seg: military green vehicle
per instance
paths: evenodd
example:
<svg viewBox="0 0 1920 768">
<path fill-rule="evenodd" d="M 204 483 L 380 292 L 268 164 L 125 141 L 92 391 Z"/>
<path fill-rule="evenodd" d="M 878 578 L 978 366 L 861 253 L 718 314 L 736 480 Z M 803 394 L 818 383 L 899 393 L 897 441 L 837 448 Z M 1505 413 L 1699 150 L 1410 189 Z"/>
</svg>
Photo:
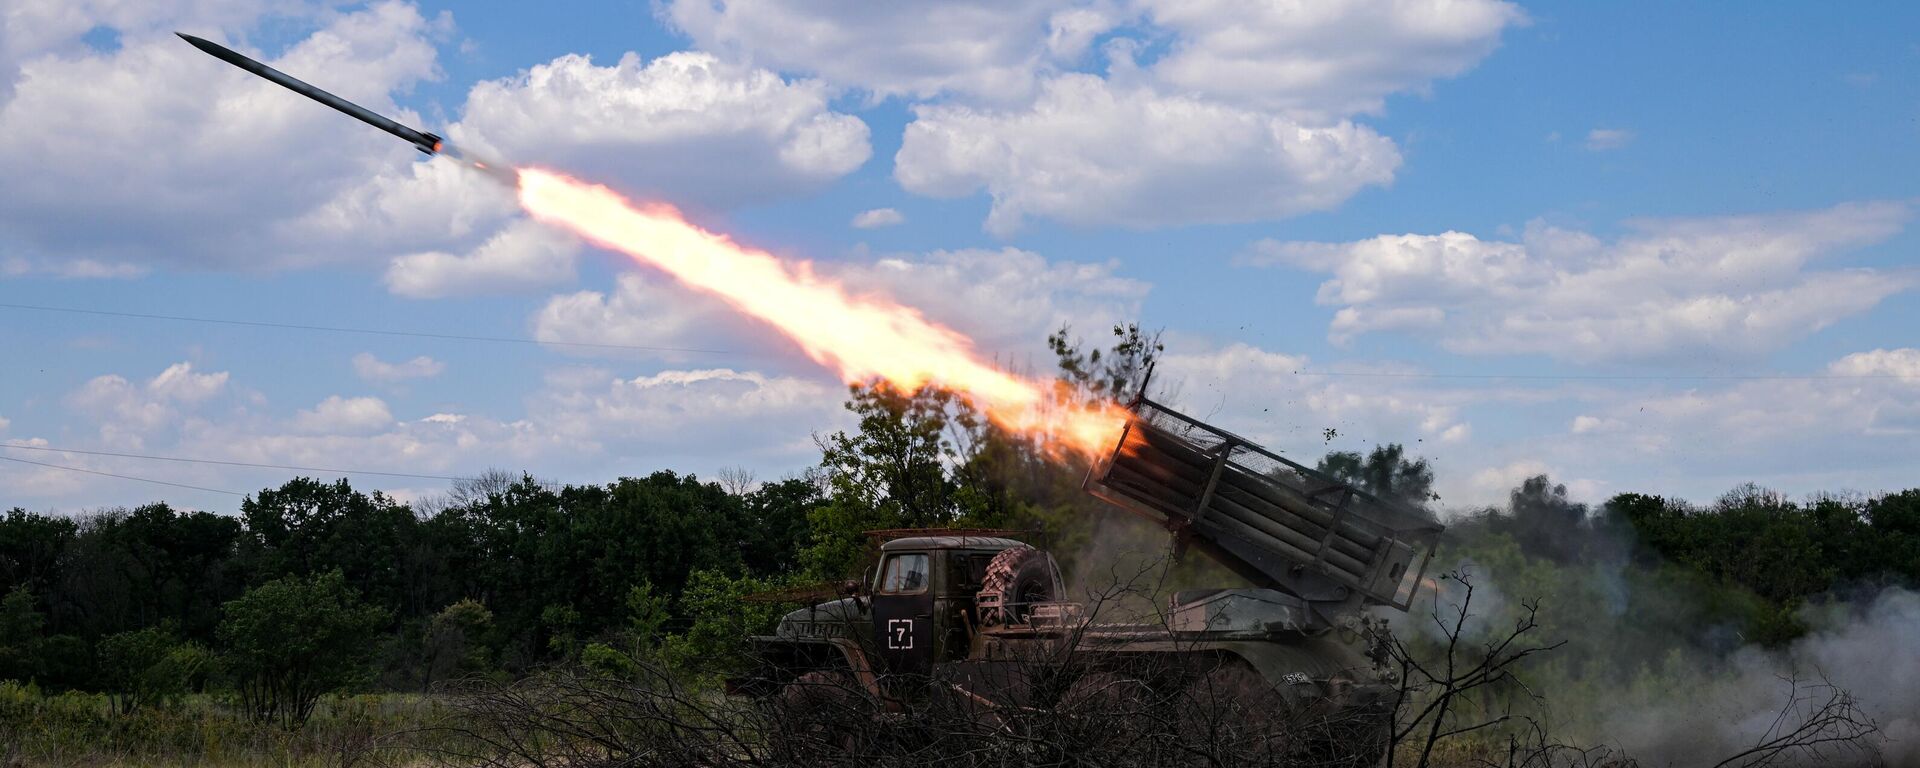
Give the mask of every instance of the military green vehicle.
<svg viewBox="0 0 1920 768">
<path fill-rule="evenodd" d="M 751 694 L 804 697 L 806 687 L 831 686 L 864 692 L 880 711 L 910 711 L 928 690 L 958 691 L 984 707 L 1042 707 L 1073 698 L 1091 684 L 1113 691 L 1117 680 L 1140 692 L 1206 684 L 1257 700 L 1247 711 L 1368 718 L 1384 727 L 1393 695 L 1349 629 L 1368 605 L 1405 610 L 1416 595 L 1440 526 L 1416 511 L 1377 497 L 1142 397 L 1131 405 L 1134 417 L 1109 454 L 1090 469 L 1084 488 L 1096 497 L 1145 517 L 1170 531 L 1176 554 L 1196 549 L 1246 580 L 1244 585 L 1176 592 L 1151 621 L 1108 622 L 1067 593 L 1054 558 L 1010 534 L 985 531 L 896 531 L 887 533 L 868 579 L 846 585 L 843 598 L 794 611 L 780 621 L 774 635 L 753 638 L 763 669 L 738 687 Z M 1083 683 L 1063 682 L 1053 672 L 1068 665 Z"/>
</svg>

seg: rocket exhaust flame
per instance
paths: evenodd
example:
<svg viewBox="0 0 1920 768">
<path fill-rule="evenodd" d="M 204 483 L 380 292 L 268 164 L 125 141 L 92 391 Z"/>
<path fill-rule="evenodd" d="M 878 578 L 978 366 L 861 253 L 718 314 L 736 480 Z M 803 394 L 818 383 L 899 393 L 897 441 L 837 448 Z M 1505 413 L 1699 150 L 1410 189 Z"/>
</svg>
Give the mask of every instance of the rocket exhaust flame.
<svg viewBox="0 0 1920 768">
<path fill-rule="evenodd" d="M 1073 404 L 1055 396 L 1050 384 L 998 370 L 982 358 L 967 337 L 926 319 L 915 309 L 879 298 L 854 296 L 838 283 L 816 276 L 807 262 L 785 263 L 765 251 L 742 246 L 723 235 L 708 232 L 688 223 L 674 207 L 659 203 L 633 204 L 609 189 L 543 170 L 519 169 L 520 204 L 538 220 L 570 230 L 592 242 L 669 273 L 688 286 L 717 296 L 739 311 L 766 322 L 798 344 L 815 361 L 836 370 L 849 383 L 880 382 L 906 392 L 937 385 L 965 398 L 1001 428 L 1035 438 L 1050 450 L 1090 458 L 1107 449 L 1129 415 L 1115 404 Z"/>
<path fill-rule="evenodd" d="M 765 321 L 799 344 L 812 359 L 835 369 L 849 383 L 880 382 L 905 392 L 936 385 L 961 395 L 1003 429 L 1031 437 L 1056 456 L 1068 453 L 1092 458 L 1104 451 L 1129 414 L 1113 404 L 1078 405 L 1043 383 L 995 369 L 980 357 L 968 338 L 923 318 L 916 310 L 883 299 L 855 297 L 838 284 L 815 276 L 807 262 L 786 264 L 766 252 L 737 245 L 727 238 L 692 226 L 673 207 L 663 204 L 631 204 L 610 190 L 536 168 L 518 170 L 460 151 L 434 134 L 411 128 L 203 38 L 180 33 L 181 38 L 204 52 L 409 142 L 423 153 L 451 159 L 503 183 L 517 185 L 521 204 L 537 219 L 569 229 L 591 241 L 661 269 L 691 287 L 714 294 L 742 312 Z"/>
</svg>

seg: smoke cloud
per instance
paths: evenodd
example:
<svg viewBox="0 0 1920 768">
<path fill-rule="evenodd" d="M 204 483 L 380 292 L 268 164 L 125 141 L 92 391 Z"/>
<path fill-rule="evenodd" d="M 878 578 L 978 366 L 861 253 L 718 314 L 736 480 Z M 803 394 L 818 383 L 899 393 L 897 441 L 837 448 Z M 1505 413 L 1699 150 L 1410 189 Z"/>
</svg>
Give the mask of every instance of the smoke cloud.
<svg viewBox="0 0 1920 768">
<path fill-rule="evenodd" d="M 1697 659 L 1704 673 L 1672 681 L 1675 687 L 1691 691 L 1652 696 L 1632 695 L 1614 702 L 1601 721 L 1601 731 L 1647 765 L 1709 765 L 1750 747 L 1765 738 L 1799 683 L 1799 694 L 1824 702 L 1825 694 L 1816 687 L 1825 682 L 1854 695 L 1861 710 L 1881 728 L 1881 756 L 1892 766 L 1920 763 L 1920 656 L 1914 643 L 1920 638 L 1920 593 L 1890 587 L 1863 604 L 1836 604 L 1802 612 L 1817 630 L 1777 652 L 1746 645 L 1724 659 Z M 1785 723 L 1791 728 L 1805 714 L 1789 711 Z"/>
</svg>

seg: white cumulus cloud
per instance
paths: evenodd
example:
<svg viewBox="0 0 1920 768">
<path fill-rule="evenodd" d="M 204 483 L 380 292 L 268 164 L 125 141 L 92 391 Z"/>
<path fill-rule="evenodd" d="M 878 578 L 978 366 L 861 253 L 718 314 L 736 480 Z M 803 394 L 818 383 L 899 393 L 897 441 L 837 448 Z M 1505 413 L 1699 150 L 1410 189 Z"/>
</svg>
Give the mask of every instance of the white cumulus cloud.
<svg viewBox="0 0 1920 768">
<path fill-rule="evenodd" d="M 392 260 L 383 280 L 392 293 L 415 298 L 435 298 L 460 294 L 529 291 L 571 281 L 575 273 L 575 259 L 581 249 L 578 240 L 566 232 L 526 219 L 514 219 L 470 252 L 461 254 L 432 251 L 405 255 Z"/>
<path fill-rule="evenodd" d="M 948 91 L 988 98 L 1016 98 L 1031 89 L 1037 72 L 1083 53 L 1092 36 L 1112 25 L 1114 13 L 1105 4 L 1048 0 L 908 0 L 885 3 L 837 2 L 785 2 L 775 0 L 674 0 L 665 5 L 664 16 L 706 50 L 784 70 L 816 75 L 838 85 L 866 90 L 881 95 L 932 97 Z"/>
<path fill-rule="evenodd" d="M 367 226 L 329 231 L 299 230 L 294 222 L 378 173 L 410 164 L 413 150 L 192 48 L 152 22 L 170 19 L 228 21 L 244 29 L 251 16 L 220 12 L 197 14 L 123 12 L 125 4 L 61 4 L 58 24 L 29 12 L 42 4 L 30 2 L 25 13 L 8 8 L 7 35 L 21 22 L 34 28 L 46 52 L 23 57 L 10 74 L 12 96 L 0 104 L 0 179 L 57 178 L 61 183 L 10 185 L 0 200 L 0 243 L 45 271 L 113 276 L 163 266 L 191 265 L 254 269 L 332 262 L 379 250 L 389 234 Z M 279 53 L 238 48 L 292 74 L 326 73 L 327 87 L 367 107 L 417 125 L 419 116 L 396 108 L 388 94 L 437 75 L 433 37 L 445 26 L 405 3 L 381 1 L 354 12 L 325 15 L 325 24 Z M 102 52 L 78 43 L 78 36 L 101 25 L 119 33 L 119 48 Z M 218 27 L 195 30 L 221 40 Z"/>
<path fill-rule="evenodd" d="M 182 364 L 143 382 L 116 375 L 98 376 L 68 396 L 65 402 L 99 427 L 98 437 L 71 435 L 58 441 L 61 448 L 97 451 L 127 451 L 198 459 L 467 477 L 494 466 L 573 482 L 603 482 L 620 475 L 663 469 L 704 473 L 744 463 L 774 472 L 796 471 L 817 459 L 812 433 L 845 427 L 844 388 L 827 377 L 783 375 L 735 368 L 692 367 L 623 375 L 592 368 L 557 368 L 525 396 L 523 414 L 456 408 L 398 417 L 389 404 L 377 397 L 332 395 L 304 408 L 285 409 L 257 392 L 221 399 L 236 386 L 225 373 L 202 373 Z M 14 494 L 6 503 L 67 508 L 166 500 L 230 510 L 234 500 L 220 495 L 84 476 L 58 469 L 0 464 L 0 485 Z M 240 492 L 282 483 L 291 473 L 201 463 L 155 465 L 130 458 L 47 452 L 49 463 Z M 351 475 L 356 487 L 414 490 L 424 481 Z M 46 447 L 47 439 L 22 436 L 8 443 Z"/>
<path fill-rule="evenodd" d="M 1436 336 L 1448 350 L 1469 354 L 1543 354 L 1576 361 L 1715 359 L 1752 358 L 1867 309 L 1917 283 L 1914 274 L 1863 269 L 1813 269 L 1814 262 L 1854 247 L 1879 242 L 1900 231 L 1912 214 L 1909 204 L 1849 203 L 1818 211 L 1712 218 L 1628 221 L 1629 234 L 1610 241 L 1582 232 L 1532 225 L 1521 242 L 1489 241 L 1464 233 L 1388 235 L 1350 243 L 1260 242 L 1245 260 L 1255 264 L 1282 264 L 1332 274 L 1318 289 L 1318 302 L 1337 308 L 1328 335 L 1338 343 L 1375 330 L 1401 330 Z"/>
<path fill-rule="evenodd" d="M 1212 347 L 1188 338 L 1172 339 L 1154 374 L 1169 404 L 1189 414 L 1220 425 L 1310 465 L 1330 450 L 1364 450 L 1377 443 L 1400 442 L 1418 455 L 1471 440 L 1472 425 L 1461 413 L 1462 400 L 1452 393 L 1423 390 L 1396 379 L 1345 379 L 1297 375 L 1311 367 L 1309 358 L 1238 343 Z"/>
<path fill-rule="evenodd" d="M 994 201 L 987 229 L 1005 236 L 1031 216 L 1082 225 L 1148 227 L 1279 218 L 1333 207 L 1368 186 L 1390 183 L 1401 157 L 1395 143 L 1350 119 L 1382 111 L 1388 95 L 1424 91 L 1436 80 L 1461 75 L 1496 49 L 1503 32 L 1526 21 L 1517 5 L 1499 0 L 1328 0 L 1312 3 L 1269 3 L 1252 0 L 1092 0 L 864 3 L 751 0 L 672 0 L 662 14 L 703 48 L 731 60 L 819 77 L 830 85 L 919 101 L 895 163 L 895 178 L 910 191 L 937 197 L 988 193 Z M 1096 42 L 1107 66 L 1103 75 L 1089 73 Z"/>
<path fill-rule="evenodd" d="M 1626 129 L 1612 128 L 1596 128 L 1589 131 L 1584 142 L 1585 148 L 1591 151 L 1604 151 L 1620 149 L 1628 145 L 1635 137 L 1634 132 Z"/>
<path fill-rule="evenodd" d="M 1277 3 L 1264 0 L 1142 0 L 1141 4 L 1154 24 L 1175 34 L 1170 52 L 1151 66 L 1154 78 L 1177 92 L 1202 93 L 1228 101 L 1276 110 L 1306 119 L 1329 120 L 1356 114 L 1379 112 L 1389 94 L 1425 88 L 1432 81 L 1462 74 L 1495 50 L 1503 30 L 1525 21 L 1525 15 L 1515 4 L 1493 0 L 1335 0 L 1301 3 Z"/>
<path fill-rule="evenodd" d="M 1698 501 L 1744 482 L 1760 482 L 1794 494 L 1821 491 L 1879 492 L 1912 486 L 1910 457 L 1920 450 L 1920 377 L 1902 378 L 1903 363 L 1920 360 L 1920 349 L 1904 348 L 1850 354 L 1832 361 L 1825 370 L 1836 378 L 1746 380 L 1722 386 L 1568 392 L 1591 410 L 1587 417 L 1597 425 L 1575 440 L 1543 439 L 1534 447 L 1557 466 L 1577 467 L 1584 476 L 1625 478 L 1642 491 L 1690 494 Z"/>
<path fill-rule="evenodd" d="M 689 51 L 646 60 L 631 54 L 606 67 L 572 54 L 472 88 L 455 124 L 443 129 L 394 104 L 394 95 L 439 76 L 438 48 L 454 31 L 450 14 L 431 18 L 401 0 L 335 8 L 332 2 L 212 0 L 185 4 L 25 1 L 10 5 L 0 24 L 0 179 L 59 178 L 59 184 L 11 185 L 0 201 L 0 276 L 128 277 L 178 267 L 251 270 L 392 262 L 386 283 L 403 296 L 436 296 L 550 285 L 572 276 L 572 242 L 519 226 L 512 192 L 444 160 L 421 161 L 413 149 L 194 49 L 171 34 L 177 27 L 222 43 L 405 123 L 445 134 L 472 149 L 514 161 L 581 169 L 637 195 L 665 194 L 700 209 L 808 193 L 862 165 L 871 153 L 865 123 L 828 107 L 829 86 Z M 299 30 L 285 49 L 258 50 L 244 41 L 277 38 Z M 87 42 L 102 32 L 116 44 L 96 47 Z"/>
<path fill-rule="evenodd" d="M 726 62 L 701 52 L 679 52 L 649 60 L 629 53 L 610 66 L 595 65 L 587 56 L 566 55 L 509 78 L 479 83 L 470 90 L 462 120 L 447 130 L 455 145 L 498 161 L 580 170 L 593 181 L 616 183 L 627 195 L 671 199 L 680 204 L 721 207 L 810 192 L 858 168 L 871 156 L 868 127 L 857 118 L 830 110 L 826 86 L 816 81 L 788 81 L 767 70 Z M 465 175 L 450 181 L 444 172 L 413 171 L 384 173 L 329 208 L 341 221 L 432 216 L 466 236 L 442 240 L 461 249 L 433 248 L 393 258 L 384 281 L 395 294 L 421 298 L 466 294 L 535 290 L 571 281 L 580 248 L 576 238 L 519 216 L 506 193 Z M 453 184 L 489 188 L 482 192 L 465 192 Z"/>
<path fill-rule="evenodd" d="M 665 276 L 627 272 L 618 275 L 615 289 L 610 292 L 587 290 L 552 296 L 529 320 L 536 340 L 560 344 L 620 345 L 633 348 L 636 354 L 673 360 L 713 359 L 709 353 L 682 350 L 721 349 L 732 340 L 749 336 L 755 326 L 715 298 L 689 291 Z M 607 355 L 616 350 L 589 348 L 594 355 Z"/>
<path fill-rule="evenodd" d="M 311 409 L 302 410 L 292 420 L 291 425 L 296 431 L 314 434 L 369 434 L 393 423 L 393 416 L 384 401 L 371 397 L 358 397 L 346 398 L 336 395 L 326 398 Z"/>
<path fill-rule="evenodd" d="M 1088 75 L 1066 75 L 1047 82 L 1032 107 L 1008 110 L 952 105 L 918 106 L 896 160 L 895 177 L 907 191 L 946 198 L 986 191 L 993 201 L 986 228 L 1000 235 L 1017 231 L 1028 217 L 1046 217 L 1081 226 L 1151 227 L 1200 222 L 1237 222 L 1289 216 L 1334 207 L 1367 186 L 1389 183 L 1402 158 L 1393 142 L 1369 128 L 1348 122 L 1309 126 L 1284 117 L 1145 88 L 1128 88 Z"/>
<path fill-rule="evenodd" d="M 670 193 L 675 202 L 724 205 L 811 190 L 858 168 L 871 156 L 868 127 L 856 117 L 831 111 L 826 84 L 804 80 L 787 81 L 771 71 L 727 62 L 702 52 L 678 52 L 650 60 L 629 53 L 610 66 L 595 65 L 587 56 L 566 55 L 510 78 L 480 83 L 469 94 L 462 120 L 450 129 L 450 138 L 457 144 L 518 164 L 535 163 L 561 168 L 590 169 L 595 180 L 617 180 L 630 194 Z"/>
<path fill-rule="evenodd" d="M 817 377 L 773 376 L 753 371 L 714 368 L 664 371 L 630 378 L 608 377 L 597 371 L 578 371 L 550 378 L 548 387 L 532 399 L 529 408 L 533 420 L 563 439 L 590 444 L 685 445 L 689 451 L 709 450 L 722 445 L 738 451 L 745 436 L 757 433 L 760 452 L 801 441 L 813 430 L 839 422 L 835 412 L 845 391 L 839 386 Z"/>
<path fill-rule="evenodd" d="M 904 223 L 905 217 L 899 212 L 892 208 L 878 208 L 860 212 L 853 217 L 851 224 L 854 228 L 865 229 L 873 229 L 894 226 Z"/>
<path fill-rule="evenodd" d="M 65 398 L 66 404 L 97 425 L 103 440 L 131 447 L 140 447 L 149 436 L 178 424 L 200 406 L 226 391 L 230 375 L 226 372 L 199 373 L 187 361 L 171 365 L 144 383 L 137 384 L 120 375 L 111 374 L 95 377 Z"/>
<path fill-rule="evenodd" d="M 1829 371 L 1835 375 L 1846 376 L 1894 378 L 1908 384 L 1920 384 L 1920 349 L 1910 348 L 1878 349 L 1848 355 L 1830 364 Z"/>
<path fill-rule="evenodd" d="M 444 372 L 445 364 L 428 356 L 417 356 L 409 360 L 391 363 L 381 360 L 373 354 L 364 352 L 356 355 L 352 360 L 354 371 L 361 379 L 372 382 L 389 383 L 408 380 L 434 377 Z"/>
</svg>

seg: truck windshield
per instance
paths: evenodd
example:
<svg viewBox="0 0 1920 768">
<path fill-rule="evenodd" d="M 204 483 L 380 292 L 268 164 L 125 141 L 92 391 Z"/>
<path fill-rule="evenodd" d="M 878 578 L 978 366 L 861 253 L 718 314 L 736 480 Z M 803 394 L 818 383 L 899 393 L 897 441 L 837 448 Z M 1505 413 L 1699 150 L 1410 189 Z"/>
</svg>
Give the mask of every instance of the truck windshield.
<svg viewBox="0 0 1920 768">
<path fill-rule="evenodd" d="M 923 591 L 927 587 L 928 575 L 928 555 L 920 553 L 893 555 L 887 562 L 878 592 L 888 594 L 911 593 Z"/>
</svg>

